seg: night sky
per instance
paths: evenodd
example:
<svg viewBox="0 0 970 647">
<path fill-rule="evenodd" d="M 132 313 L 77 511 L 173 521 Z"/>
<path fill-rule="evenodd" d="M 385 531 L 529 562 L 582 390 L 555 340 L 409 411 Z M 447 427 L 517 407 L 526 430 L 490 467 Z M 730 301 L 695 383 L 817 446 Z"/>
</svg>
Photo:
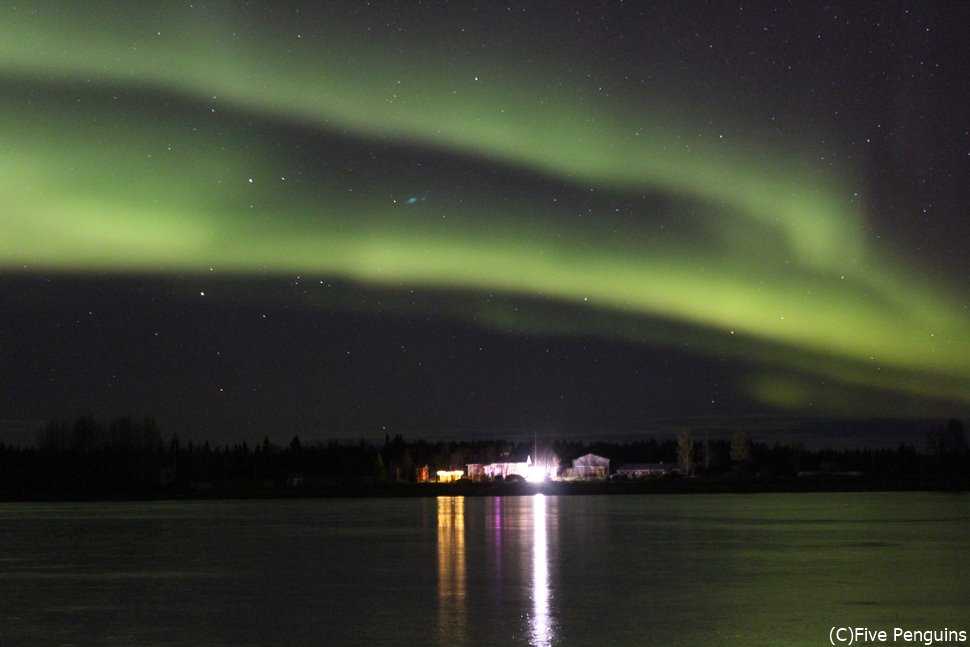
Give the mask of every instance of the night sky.
<svg viewBox="0 0 970 647">
<path fill-rule="evenodd" d="M 166 433 L 216 440 L 381 437 L 384 433 L 455 438 L 503 435 L 601 436 L 687 420 L 967 417 L 970 403 L 970 5 L 956 2 L 721 2 L 354 2 L 14 2 L 0 7 L 0 418 L 5 426 L 86 415 L 154 415 Z"/>
</svg>

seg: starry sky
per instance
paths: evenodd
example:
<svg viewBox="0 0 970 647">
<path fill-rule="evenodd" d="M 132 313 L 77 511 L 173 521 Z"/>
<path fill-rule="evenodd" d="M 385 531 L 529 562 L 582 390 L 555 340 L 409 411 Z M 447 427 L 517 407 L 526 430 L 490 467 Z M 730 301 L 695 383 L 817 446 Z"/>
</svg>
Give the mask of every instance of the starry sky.
<svg viewBox="0 0 970 647">
<path fill-rule="evenodd" d="M 85 415 L 155 415 L 166 431 L 213 439 L 413 435 L 605 434 L 687 419 L 943 417 L 970 416 L 970 58 L 970 8 L 960 3 L 549 2 L 354 2 L 13 2 L 0 7 L 0 418 L 28 422 Z"/>
</svg>

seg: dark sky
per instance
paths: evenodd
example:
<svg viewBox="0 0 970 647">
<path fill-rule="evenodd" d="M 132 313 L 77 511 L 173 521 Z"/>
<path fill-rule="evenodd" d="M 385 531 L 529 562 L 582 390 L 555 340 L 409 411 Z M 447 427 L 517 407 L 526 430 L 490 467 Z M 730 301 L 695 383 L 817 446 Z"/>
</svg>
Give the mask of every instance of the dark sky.
<svg viewBox="0 0 970 647">
<path fill-rule="evenodd" d="M 970 10 L 963 3 L 516 3 L 354 3 L 22 2 L 0 8 L 0 387 L 2 425 L 87 415 L 155 415 L 166 432 L 216 440 L 304 437 L 527 435 L 607 435 L 695 420 L 963 417 L 970 415 L 970 44 Z"/>
</svg>

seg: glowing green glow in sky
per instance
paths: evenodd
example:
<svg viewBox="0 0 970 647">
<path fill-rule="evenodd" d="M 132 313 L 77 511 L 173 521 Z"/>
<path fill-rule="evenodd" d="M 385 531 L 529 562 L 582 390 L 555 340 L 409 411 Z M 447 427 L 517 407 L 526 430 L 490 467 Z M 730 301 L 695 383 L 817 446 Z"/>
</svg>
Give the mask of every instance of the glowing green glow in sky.
<svg viewBox="0 0 970 647">
<path fill-rule="evenodd" d="M 901 259 L 877 255 L 867 248 L 865 196 L 849 169 L 813 165 L 810 149 L 776 149 L 760 141 L 697 135 L 698 126 L 675 114 L 675 100 L 619 92 L 607 99 L 554 53 L 531 66 L 518 65 L 512 52 L 438 54 L 448 43 L 419 34 L 395 43 L 361 45 L 350 33 L 330 25 L 305 36 L 296 25 L 254 32 L 246 18 L 214 9 L 206 13 L 122 3 L 99 17 L 79 5 L 56 4 L 4 11 L 0 20 L 0 75 L 12 82 L 0 112 L 5 141 L 0 144 L 0 266 L 72 271 L 171 272 L 311 273 L 388 286 L 421 286 L 541 296 L 604 312 L 685 322 L 715 339 L 694 349 L 707 354 L 741 357 L 828 380 L 828 401 L 841 408 L 839 387 L 970 403 L 970 317 L 946 287 L 921 278 Z M 491 173 L 497 168 L 560 186 L 572 197 L 568 218 L 557 201 L 497 193 L 441 173 L 399 173 L 365 154 L 383 142 L 464 157 Z M 364 152 L 352 163 L 383 180 L 354 188 L 339 178 L 347 165 L 323 164 L 278 144 L 280 130 L 311 129 L 320 140 L 337 131 L 353 138 Z M 805 383 L 756 378 L 750 391 L 763 401 L 796 408 L 824 395 Z M 601 212 L 615 199 L 642 211 L 624 222 L 615 215 L 581 221 L 574 217 L 583 191 Z M 658 212 L 689 224 L 691 235 L 669 235 L 656 226 Z M 126 100 L 126 92 L 167 97 L 158 111 Z M 606 327 L 583 333 L 622 336 Z"/>
</svg>

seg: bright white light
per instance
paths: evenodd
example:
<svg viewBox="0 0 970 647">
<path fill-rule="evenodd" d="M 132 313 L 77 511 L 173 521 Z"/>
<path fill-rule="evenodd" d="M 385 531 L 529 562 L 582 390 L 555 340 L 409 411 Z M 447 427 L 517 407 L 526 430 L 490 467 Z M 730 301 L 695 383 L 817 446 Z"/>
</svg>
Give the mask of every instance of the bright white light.
<svg viewBox="0 0 970 647">
<path fill-rule="evenodd" d="M 527 481 L 535 483 L 541 482 L 545 480 L 546 476 L 545 470 L 541 467 L 537 465 L 529 465 L 525 471 L 525 477 Z"/>
</svg>

